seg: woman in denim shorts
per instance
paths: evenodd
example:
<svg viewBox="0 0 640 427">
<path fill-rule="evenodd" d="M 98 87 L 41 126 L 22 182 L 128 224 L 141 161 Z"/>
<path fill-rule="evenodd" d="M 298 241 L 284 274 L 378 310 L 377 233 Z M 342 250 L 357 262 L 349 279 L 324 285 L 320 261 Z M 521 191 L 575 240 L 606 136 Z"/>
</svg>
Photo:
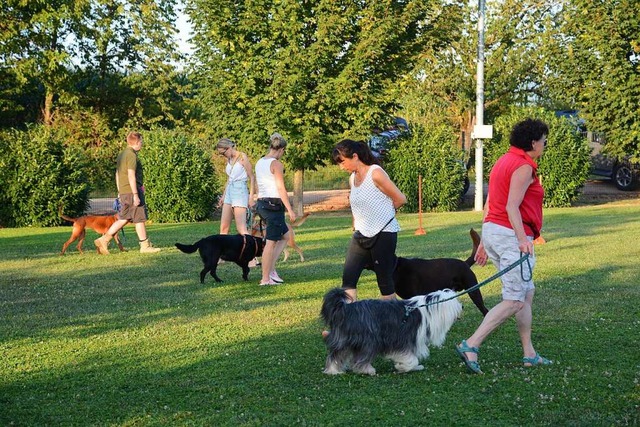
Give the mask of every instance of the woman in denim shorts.
<svg viewBox="0 0 640 427">
<path fill-rule="evenodd" d="M 223 195 L 220 200 L 218 207 L 222 207 L 221 221 L 220 226 L 220 234 L 229 234 L 232 219 L 235 219 L 237 232 L 242 235 L 249 234 L 247 226 L 247 209 L 254 205 L 255 179 L 251 163 L 246 154 L 237 150 L 234 142 L 226 138 L 221 138 L 217 144 L 217 152 L 226 159 L 226 166 L 225 168 L 228 178 Z"/>
</svg>

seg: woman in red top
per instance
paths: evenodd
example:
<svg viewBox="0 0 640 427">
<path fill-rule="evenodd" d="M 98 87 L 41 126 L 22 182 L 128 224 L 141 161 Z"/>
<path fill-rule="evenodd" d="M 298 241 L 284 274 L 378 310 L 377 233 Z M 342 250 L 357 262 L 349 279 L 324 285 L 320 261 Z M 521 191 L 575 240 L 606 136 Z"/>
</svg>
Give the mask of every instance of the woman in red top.
<svg viewBox="0 0 640 427">
<path fill-rule="evenodd" d="M 490 174 L 488 194 L 484 209 L 484 217 L 482 231 L 482 240 L 475 257 L 477 264 L 484 266 L 489 258 L 499 271 L 520 260 L 521 254 L 529 254 L 528 262 L 531 267 L 530 272 L 526 261 L 522 272 L 520 268 L 515 268 L 501 276 L 502 286 L 502 301 L 489 311 L 481 324 L 471 337 L 456 346 L 456 351 L 471 373 L 481 374 L 478 358 L 479 347 L 489 334 L 511 316 L 515 316 L 522 345 L 524 366 L 545 365 L 553 363 L 537 353 L 531 342 L 532 308 L 534 285 L 531 279 L 535 262 L 533 240 L 539 236 L 542 225 L 542 205 L 544 192 L 537 175 L 537 160 L 542 154 L 547 142 L 548 126 L 540 120 L 527 119 L 515 125 L 510 136 L 510 148 L 495 164 Z"/>
</svg>

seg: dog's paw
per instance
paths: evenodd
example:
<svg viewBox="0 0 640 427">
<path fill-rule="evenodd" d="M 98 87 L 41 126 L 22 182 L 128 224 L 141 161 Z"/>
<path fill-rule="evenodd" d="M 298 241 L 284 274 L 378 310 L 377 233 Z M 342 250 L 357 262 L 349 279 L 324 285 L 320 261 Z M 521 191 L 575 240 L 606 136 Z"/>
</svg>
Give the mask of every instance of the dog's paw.
<svg viewBox="0 0 640 427">
<path fill-rule="evenodd" d="M 335 367 L 331 367 L 323 370 L 323 373 L 329 375 L 338 375 L 343 374 L 346 372 L 341 370 L 340 370 Z"/>
<path fill-rule="evenodd" d="M 373 367 L 372 365 L 368 364 L 369 365 L 359 366 L 354 366 L 352 370 L 355 373 L 369 375 L 374 376 L 376 375 L 376 371 Z"/>
</svg>

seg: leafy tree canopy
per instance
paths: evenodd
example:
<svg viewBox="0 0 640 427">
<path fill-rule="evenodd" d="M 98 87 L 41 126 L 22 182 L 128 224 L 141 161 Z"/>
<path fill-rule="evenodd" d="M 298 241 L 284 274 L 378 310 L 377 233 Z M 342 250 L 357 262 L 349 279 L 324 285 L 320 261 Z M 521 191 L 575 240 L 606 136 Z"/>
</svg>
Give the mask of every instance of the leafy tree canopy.
<svg viewBox="0 0 640 427">
<path fill-rule="evenodd" d="M 114 76 L 134 74 L 144 70 L 147 78 L 144 83 L 133 77 L 129 83 L 130 88 L 158 97 L 157 104 L 162 108 L 164 91 L 173 77 L 173 62 L 179 59 L 174 38 L 175 0 L 61 0 L 39 1 L 5 0 L 0 7 L 0 75 L 5 83 L 0 86 L 0 111 L 7 112 L 12 108 L 29 110 L 34 101 L 25 97 L 24 93 L 35 89 L 41 119 L 48 125 L 54 121 L 55 105 L 75 106 L 88 88 L 101 96 L 92 99 L 91 107 L 99 111 L 103 108 L 109 85 Z M 24 117 L 32 120 L 36 117 Z"/>
<path fill-rule="evenodd" d="M 410 71 L 426 45 L 441 36 L 438 32 L 444 28 L 440 20 L 448 8 L 437 1 L 413 0 L 389 0 L 370 2 L 357 2 L 338 0 L 284 1 L 262 0 L 251 2 L 224 0 L 193 0 L 188 4 L 194 27 L 194 42 L 203 107 L 208 114 L 211 131 L 215 137 L 227 136 L 236 139 L 256 154 L 265 152 L 269 132 L 277 130 L 288 138 L 295 154 L 285 157 L 296 171 L 315 167 L 326 159 L 330 148 L 337 139 L 344 137 L 362 138 L 368 134 L 372 126 L 387 122 L 398 105 L 391 89 L 398 79 Z"/>
<path fill-rule="evenodd" d="M 636 0 L 613 0 L 603 1 L 581 0 L 567 0 L 562 3 L 562 19 L 553 41 L 547 48 L 562 56 L 562 60 L 554 61 L 551 77 L 557 98 L 579 110 L 591 130 L 604 132 L 608 142 L 606 147 L 610 153 L 618 156 L 631 155 L 636 161 L 640 161 L 640 17 L 638 10 L 640 3 Z"/>
</svg>

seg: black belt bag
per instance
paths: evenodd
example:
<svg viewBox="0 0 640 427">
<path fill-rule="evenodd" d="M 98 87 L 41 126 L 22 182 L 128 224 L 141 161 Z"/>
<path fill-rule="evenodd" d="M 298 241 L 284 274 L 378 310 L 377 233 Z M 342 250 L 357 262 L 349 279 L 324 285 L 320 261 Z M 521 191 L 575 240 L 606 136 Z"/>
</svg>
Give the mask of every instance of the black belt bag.
<svg viewBox="0 0 640 427">
<path fill-rule="evenodd" d="M 394 216 L 386 223 L 378 233 L 371 237 L 367 237 L 363 235 L 360 231 L 354 231 L 353 238 L 359 246 L 363 249 L 368 250 L 373 248 L 377 242 L 379 236 L 382 231 L 395 217 Z"/>
<path fill-rule="evenodd" d="M 258 201 L 260 203 L 260 207 L 266 210 L 271 211 L 283 211 L 284 209 L 284 205 L 281 199 L 279 198 L 262 198 L 258 199 Z"/>
</svg>

